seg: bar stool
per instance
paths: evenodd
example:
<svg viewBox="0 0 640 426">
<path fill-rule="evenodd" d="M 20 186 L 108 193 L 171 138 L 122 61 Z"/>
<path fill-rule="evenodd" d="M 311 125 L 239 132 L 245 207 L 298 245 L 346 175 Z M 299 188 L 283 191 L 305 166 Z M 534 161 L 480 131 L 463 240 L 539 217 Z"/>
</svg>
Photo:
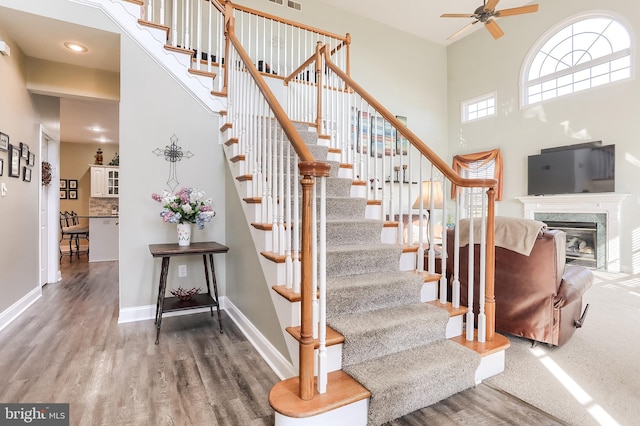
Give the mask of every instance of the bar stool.
<svg viewBox="0 0 640 426">
<path fill-rule="evenodd" d="M 89 228 L 80 224 L 76 213 L 72 211 L 71 213 L 66 211 L 64 212 L 60 212 L 60 225 L 61 235 L 60 244 L 64 241 L 69 241 L 69 257 L 71 262 L 74 252 L 79 259 L 80 251 L 80 246 L 79 242 L 80 238 L 89 240 Z M 60 255 L 60 259 L 62 259 L 62 251 L 59 247 Z M 89 249 L 88 248 L 87 253 L 88 255 Z"/>
</svg>

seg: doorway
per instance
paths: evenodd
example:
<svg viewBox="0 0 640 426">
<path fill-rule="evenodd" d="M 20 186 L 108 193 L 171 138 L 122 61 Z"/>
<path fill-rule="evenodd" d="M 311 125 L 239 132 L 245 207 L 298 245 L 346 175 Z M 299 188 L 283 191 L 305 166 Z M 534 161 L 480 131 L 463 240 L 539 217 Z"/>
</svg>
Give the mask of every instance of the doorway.
<svg viewBox="0 0 640 426">
<path fill-rule="evenodd" d="M 59 185 L 59 176 L 54 172 L 59 166 L 59 143 L 47 129 L 41 125 L 39 133 L 40 157 L 40 170 L 38 174 L 40 182 L 43 182 L 43 169 L 42 164 L 46 161 L 51 167 L 51 174 L 49 184 L 40 184 L 39 205 L 40 253 L 39 257 L 40 283 L 41 287 L 47 284 L 57 282 L 62 278 L 59 268 L 58 222 L 59 198 L 57 189 Z"/>
</svg>

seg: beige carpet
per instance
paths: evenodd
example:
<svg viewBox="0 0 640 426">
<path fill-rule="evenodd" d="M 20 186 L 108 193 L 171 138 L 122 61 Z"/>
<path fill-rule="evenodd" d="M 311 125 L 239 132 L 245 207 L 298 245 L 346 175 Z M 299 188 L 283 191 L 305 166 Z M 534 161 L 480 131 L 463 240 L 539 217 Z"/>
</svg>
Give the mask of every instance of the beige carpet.
<svg viewBox="0 0 640 426">
<path fill-rule="evenodd" d="M 550 347 L 543 343 L 533 348 L 528 340 L 509 336 L 512 346 L 507 350 L 505 373 L 485 381 L 489 384 L 504 390 L 572 425 L 578 426 L 599 425 L 619 425 L 628 426 L 640 424 L 640 275 L 615 274 L 595 272 L 595 282 L 585 295 L 582 302 L 590 304 L 589 312 L 584 326 L 562 347 Z"/>
</svg>

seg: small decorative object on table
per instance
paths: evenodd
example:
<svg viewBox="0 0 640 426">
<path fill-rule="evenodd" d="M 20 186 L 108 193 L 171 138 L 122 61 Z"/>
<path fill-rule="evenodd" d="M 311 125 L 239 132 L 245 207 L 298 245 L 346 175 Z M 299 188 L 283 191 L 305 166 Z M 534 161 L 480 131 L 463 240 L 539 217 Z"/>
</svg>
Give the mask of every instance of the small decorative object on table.
<svg viewBox="0 0 640 426">
<path fill-rule="evenodd" d="M 183 301 L 187 301 L 191 299 L 200 292 L 200 288 L 193 288 L 189 290 L 187 290 L 181 287 L 176 288 L 178 289 L 174 289 L 170 290 L 171 294 L 176 297 Z"/>
<path fill-rule="evenodd" d="M 152 194 L 152 198 L 162 204 L 163 208 L 160 214 L 164 222 L 176 223 L 178 232 L 178 243 L 181 247 L 190 245 L 191 229 L 191 224 L 195 223 L 201 231 L 204 227 L 205 222 L 209 222 L 215 215 L 215 211 L 213 210 L 211 198 L 205 199 L 205 193 L 195 188 L 189 188 L 185 187 L 174 193 L 164 190 L 162 195 L 156 193 Z"/>
</svg>

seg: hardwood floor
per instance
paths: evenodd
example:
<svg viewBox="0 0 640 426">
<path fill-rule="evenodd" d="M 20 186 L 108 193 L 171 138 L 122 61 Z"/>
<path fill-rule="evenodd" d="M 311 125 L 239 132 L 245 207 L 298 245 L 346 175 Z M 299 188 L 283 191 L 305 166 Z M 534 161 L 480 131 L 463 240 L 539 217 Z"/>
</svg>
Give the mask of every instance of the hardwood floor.
<svg viewBox="0 0 640 426">
<path fill-rule="evenodd" d="M 0 333 L 0 402 L 42 403 L 70 403 L 70 425 L 219 425 L 242 426 L 273 425 L 274 416 L 266 398 L 278 378 L 223 311 L 223 334 L 217 333 L 217 320 L 206 313 L 164 318 L 159 345 L 155 345 L 155 328 L 152 320 L 118 325 L 118 262 L 88 263 L 84 257 L 71 262 L 65 257 L 61 265 L 63 281 L 43 287 L 43 297 Z M 482 384 L 474 388 L 390 423 L 395 426 L 424 425 L 559 425 L 563 424 L 509 395 Z"/>
</svg>

